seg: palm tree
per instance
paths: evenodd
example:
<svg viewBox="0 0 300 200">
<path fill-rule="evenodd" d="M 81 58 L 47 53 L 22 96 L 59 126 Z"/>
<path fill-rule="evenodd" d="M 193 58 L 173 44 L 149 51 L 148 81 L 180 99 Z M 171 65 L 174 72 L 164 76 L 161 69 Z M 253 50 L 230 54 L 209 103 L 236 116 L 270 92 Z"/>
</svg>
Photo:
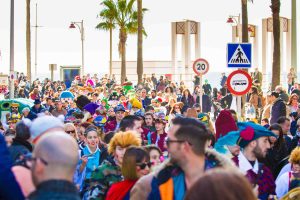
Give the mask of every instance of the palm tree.
<svg viewBox="0 0 300 200">
<path fill-rule="evenodd" d="M 27 77 L 30 82 L 31 79 L 31 34 L 30 17 L 30 0 L 26 0 L 26 46 L 27 62 Z"/>
<path fill-rule="evenodd" d="M 242 10 L 242 41 L 243 43 L 247 43 L 248 41 L 248 1 L 252 3 L 253 3 L 253 0 L 241 0 Z M 246 95 L 243 95 L 242 98 L 242 105 L 245 105 L 246 99 Z M 243 108 L 242 111 L 241 115 L 244 116 L 245 113 Z M 242 69 L 247 72 L 248 72 L 248 69 Z"/>
<path fill-rule="evenodd" d="M 109 11 L 108 10 L 104 10 L 100 12 L 99 17 L 100 15 L 103 19 L 106 18 L 105 21 L 99 23 L 96 27 L 96 29 L 105 30 L 109 30 L 110 38 L 110 57 L 109 72 L 110 78 L 112 75 L 112 32 L 114 28 L 115 30 L 115 25 L 113 21 L 112 13 L 104 13 Z"/>
<path fill-rule="evenodd" d="M 273 55 L 272 74 L 272 89 L 274 90 L 276 86 L 280 84 L 280 53 L 281 55 L 280 48 L 280 14 L 280 0 L 271 0 L 271 5 L 273 25 L 273 30 L 274 46 Z"/>
<path fill-rule="evenodd" d="M 137 0 L 138 16 L 138 34 L 137 51 L 137 69 L 138 79 L 138 83 L 140 83 L 142 82 L 143 68 L 143 13 L 142 4 L 142 0 Z"/>
<path fill-rule="evenodd" d="M 118 47 L 119 53 L 121 57 L 121 83 L 124 83 L 126 75 L 126 43 L 128 36 L 128 34 L 136 34 L 138 29 L 138 24 L 137 20 L 138 16 L 137 11 L 133 6 L 133 5 L 136 0 L 104 0 L 102 4 L 104 7 L 99 16 L 100 16 L 101 20 L 100 24 L 109 20 L 107 19 L 111 19 L 110 23 L 114 25 L 114 27 L 119 29 L 119 43 Z M 100 26 L 99 27 L 100 29 L 104 29 Z"/>
</svg>

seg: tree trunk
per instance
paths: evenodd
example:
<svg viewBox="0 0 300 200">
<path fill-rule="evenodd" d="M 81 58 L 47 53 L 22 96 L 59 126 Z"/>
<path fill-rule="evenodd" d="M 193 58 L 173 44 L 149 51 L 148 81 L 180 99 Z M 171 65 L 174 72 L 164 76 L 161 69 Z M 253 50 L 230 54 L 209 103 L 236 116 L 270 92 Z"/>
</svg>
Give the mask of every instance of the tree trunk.
<svg viewBox="0 0 300 200">
<path fill-rule="evenodd" d="M 31 80 L 31 34 L 30 17 L 30 0 L 26 0 L 26 46 L 27 70 L 27 78 L 30 82 Z"/>
<path fill-rule="evenodd" d="M 140 83 L 142 82 L 143 70 L 143 35 L 143 22 L 142 5 L 142 0 L 137 0 L 138 14 L 138 36 L 137 49 L 137 69 L 138 79 L 138 83 Z"/>
<path fill-rule="evenodd" d="M 273 21 L 273 28 L 274 46 L 273 55 L 272 74 L 272 90 L 274 90 L 276 86 L 280 84 L 280 53 L 281 55 L 280 48 L 280 15 L 279 17 L 280 11 L 280 0 L 271 0 L 271 5 Z"/>
<path fill-rule="evenodd" d="M 248 2 L 247 1 L 249 0 L 241 0 L 242 2 L 242 41 L 243 43 L 247 43 L 248 41 L 248 11 L 247 6 Z"/>
<path fill-rule="evenodd" d="M 112 77 L 112 26 L 109 31 L 110 33 L 110 60 L 109 63 L 110 61 L 109 68 L 109 76 Z"/>
<path fill-rule="evenodd" d="M 120 32 L 119 37 L 120 40 L 119 45 L 119 52 L 121 55 L 121 83 L 122 85 L 125 81 L 126 75 L 126 45 L 127 35 L 126 31 L 122 28 L 120 28 Z"/>
<path fill-rule="evenodd" d="M 248 0 L 241 0 L 242 10 L 242 42 L 244 43 L 248 43 L 248 6 Z M 246 103 L 246 95 L 243 95 L 241 98 L 241 112 L 243 112 L 239 114 L 243 117 L 244 117 L 245 113 L 244 106 Z M 248 72 L 248 69 L 242 69 L 247 72 Z"/>
</svg>

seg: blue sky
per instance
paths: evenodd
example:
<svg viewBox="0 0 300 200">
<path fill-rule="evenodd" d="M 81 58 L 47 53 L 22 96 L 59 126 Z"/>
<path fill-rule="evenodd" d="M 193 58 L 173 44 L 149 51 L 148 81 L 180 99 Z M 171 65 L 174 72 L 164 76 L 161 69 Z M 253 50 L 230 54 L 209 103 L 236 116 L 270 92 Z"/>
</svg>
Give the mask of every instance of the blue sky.
<svg viewBox="0 0 300 200">
<path fill-rule="evenodd" d="M 109 33 L 94 29 L 98 21 L 97 14 L 101 8 L 99 0 L 32 0 L 31 5 L 32 12 L 31 19 L 32 26 L 35 24 L 35 3 L 38 3 L 38 17 L 39 25 L 44 26 L 38 30 L 38 73 L 48 73 L 49 63 L 54 63 L 59 65 L 80 65 L 81 61 L 81 44 L 79 30 L 68 29 L 70 22 L 84 20 L 85 28 L 85 71 L 103 73 L 108 71 L 109 49 Z M 241 9 L 240 0 L 229 0 L 225 1 L 221 0 L 164 0 L 160 1 L 156 0 L 144 0 L 143 5 L 150 10 L 145 16 L 144 25 L 149 36 L 144 39 L 144 60 L 171 60 L 171 22 L 185 19 L 189 19 L 201 22 L 201 47 L 202 57 L 207 59 L 210 63 L 212 71 L 226 71 L 226 43 L 230 42 L 231 38 L 231 27 L 226 22 L 228 15 L 238 15 Z M 15 0 L 15 68 L 19 71 L 25 71 L 26 67 L 26 29 L 25 0 Z M 0 0 L 0 48 L 1 52 L 0 63 L 0 72 L 8 72 L 9 66 L 9 32 L 10 0 Z M 271 0 L 256 0 L 254 4 L 249 4 L 249 23 L 261 26 L 261 19 L 271 16 L 270 4 Z M 127 60 L 136 60 L 136 36 L 131 36 L 128 38 L 127 51 Z M 291 18 L 291 0 L 282 1 L 281 16 Z M 117 48 L 118 40 L 118 31 L 114 31 L 113 45 L 114 49 L 113 56 L 113 60 L 119 60 Z M 34 68 L 34 29 L 32 29 L 32 65 Z"/>
</svg>

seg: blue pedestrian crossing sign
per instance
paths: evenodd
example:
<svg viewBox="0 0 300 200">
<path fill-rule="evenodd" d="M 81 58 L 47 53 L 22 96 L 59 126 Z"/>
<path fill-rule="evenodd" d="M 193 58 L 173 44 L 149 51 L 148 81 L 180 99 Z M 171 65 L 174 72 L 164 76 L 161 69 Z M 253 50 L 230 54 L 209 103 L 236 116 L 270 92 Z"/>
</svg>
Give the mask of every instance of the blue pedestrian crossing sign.
<svg viewBox="0 0 300 200">
<path fill-rule="evenodd" d="M 251 67 L 252 55 L 252 47 L 251 43 L 230 43 L 228 44 L 227 45 L 227 63 L 229 68 L 249 68 Z"/>
</svg>

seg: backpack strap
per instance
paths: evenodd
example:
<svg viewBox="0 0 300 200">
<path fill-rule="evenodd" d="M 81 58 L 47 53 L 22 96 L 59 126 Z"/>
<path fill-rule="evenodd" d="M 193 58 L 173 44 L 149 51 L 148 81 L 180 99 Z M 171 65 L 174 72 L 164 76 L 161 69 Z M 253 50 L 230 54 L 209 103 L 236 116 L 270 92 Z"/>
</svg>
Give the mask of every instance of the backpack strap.
<svg viewBox="0 0 300 200">
<path fill-rule="evenodd" d="M 291 178 L 292 174 L 291 170 L 288 174 L 288 185 L 289 183 L 288 188 L 290 188 Z"/>
</svg>

